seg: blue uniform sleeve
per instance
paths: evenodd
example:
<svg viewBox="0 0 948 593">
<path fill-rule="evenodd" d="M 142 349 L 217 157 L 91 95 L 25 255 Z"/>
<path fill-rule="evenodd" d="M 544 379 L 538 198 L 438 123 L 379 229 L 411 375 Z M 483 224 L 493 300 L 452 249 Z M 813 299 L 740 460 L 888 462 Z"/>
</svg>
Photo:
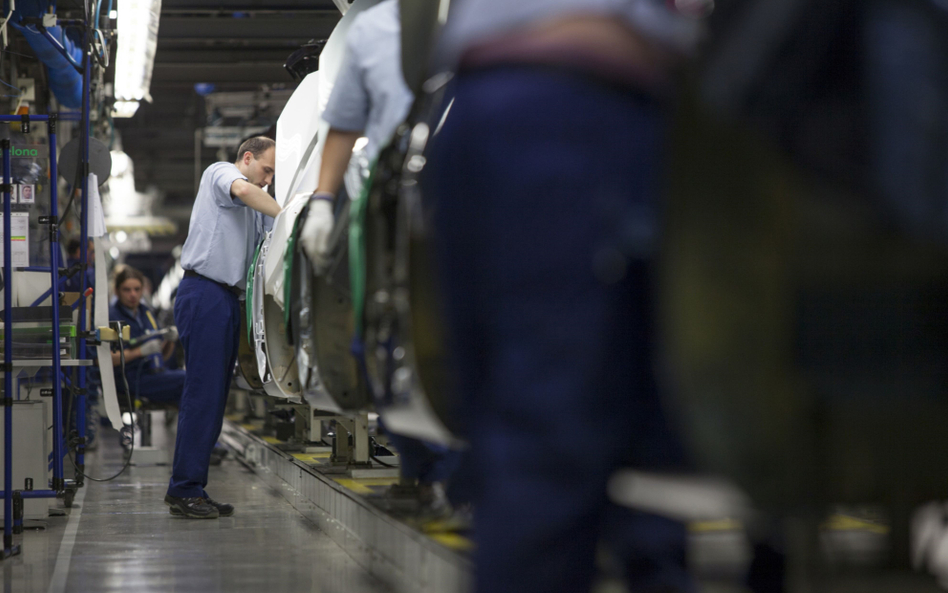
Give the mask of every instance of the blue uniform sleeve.
<svg viewBox="0 0 948 593">
<path fill-rule="evenodd" d="M 368 91 L 364 82 L 364 75 L 359 53 L 361 40 L 358 18 L 349 31 L 344 58 L 322 117 L 331 127 L 343 131 L 363 131 L 367 125 L 369 114 L 369 100 Z"/>
<path fill-rule="evenodd" d="M 226 208 L 244 207 L 243 202 L 238 199 L 232 197 L 230 190 L 233 183 L 238 179 L 247 179 L 237 168 L 236 165 L 230 164 L 230 166 L 223 166 L 214 171 L 211 181 L 213 185 L 212 193 L 219 206 Z"/>
</svg>

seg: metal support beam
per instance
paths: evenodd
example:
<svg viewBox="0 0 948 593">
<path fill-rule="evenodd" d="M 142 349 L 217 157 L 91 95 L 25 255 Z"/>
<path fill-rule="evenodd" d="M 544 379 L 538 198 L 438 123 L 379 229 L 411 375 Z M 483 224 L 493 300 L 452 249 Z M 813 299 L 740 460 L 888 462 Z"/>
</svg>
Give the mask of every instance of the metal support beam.
<svg viewBox="0 0 948 593">
<path fill-rule="evenodd" d="M 370 445 L 368 429 L 368 413 L 359 413 L 352 417 L 336 417 L 336 428 L 332 456 L 333 465 L 340 466 L 344 465 L 349 468 L 360 467 L 370 467 Z M 348 442 L 351 435 L 353 443 Z"/>
<path fill-rule="evenodd" d="M 306 16 L 273 14 L 259 15 L 247 18 L 238 18 L 214 16 L 167 17 L 163 16 L 161 20 L 160 35 L 163 40 L 182 38 L 200 39 L 208 42 L 220 39 L 248 40 L 259 39 L 295 39 L 304 41 L 314 38 L 326 39 L 340 19 L 339 11 L 311 11 Z"/>
<path fill-rule="evenodd" d="M 292 79 L 281 63 L 267 62 L 253 62 L 249 63 L 226 64 L 206 63 L 155 63 L 153 70 L 153 84 L 160 84 L 170 82 L 186 82 L 191 83 L 212 81 L 216 84 L 220 82 L 235 82 L 259 84 L 270 83 L 293 83 Z M 195 55 L 199 56 L 200 52 L 196 50 Z"/>
</svg>

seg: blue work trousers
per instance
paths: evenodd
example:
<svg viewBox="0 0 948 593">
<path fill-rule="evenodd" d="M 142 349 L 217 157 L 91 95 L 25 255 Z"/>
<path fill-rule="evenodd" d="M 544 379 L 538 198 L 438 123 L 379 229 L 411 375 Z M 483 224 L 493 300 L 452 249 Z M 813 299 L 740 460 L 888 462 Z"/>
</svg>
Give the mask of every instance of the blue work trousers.
<svg viewBox="0 0 948 593">
<path fill-rule="evenodd" d="M 154 404 L 171 404 L 178 405 L 182 396 L 186 375 L 184 370 L 167 369 L 157 372 L 152 372 L 146 369 L 139 369 L 138 372 L 126 373 L 126 379 L 134 397 L 147 400 Z M 121 375 L 116 373 L 118 390 L 124 393 L 125 389 L 121 381 Z"/>
<path fill-rule="evenodd" d="M 551 69 L 514 67 L 462 73 L 456 78 L 454 106 L 441 132 L 434 138 L 424 184 L 434 203 L 436 245 L 453 350 L 461 387 L 460 413 L 468 440 L 475 485 L 476 592 L 586 592 L 594 581 L 597 543 L 610 543 L 636 592 L 693 590 L 684 566 L 685 528 L 676 522 L 614 506 L 607 500 L 606 482 L 619 467 L 671 468 L 683 463 L 683 450 L 666 420 L 655 383 L 649 262 L 656 244 L 664 127 L 661 109 L 654 100 L 580 75 Z"/>
<path fill-rule="evenodd" d="M 179 287 L 174 309 L 175 319 L 185 353 L 186 375 L 179 410 L 178 424 L 172 472 L 168 494 L 181 498 L 206 496 L 204 489 L 207 483 L 210 454 L 221 432 L 226 402 L 237 354 L 240 319 L 240 309 L 238 297 L 219 285 L 205 278 L 184 277 Z"/>
</svg>

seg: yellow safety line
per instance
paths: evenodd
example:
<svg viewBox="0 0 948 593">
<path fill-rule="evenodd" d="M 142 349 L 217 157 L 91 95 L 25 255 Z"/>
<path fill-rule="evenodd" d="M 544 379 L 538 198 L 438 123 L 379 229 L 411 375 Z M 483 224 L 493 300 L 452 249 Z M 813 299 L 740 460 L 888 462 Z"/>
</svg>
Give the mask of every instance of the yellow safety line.
<svg viewBox="0 0 948 593">
<path fill-rule="evenodd" d="M 878 534 L 885 534 L 889 533 L 889 527 L 884 525 L 844 515 L 837 514 L 832 516 L 821 526 L 823 530 L 834 531 L 866 531 Z"/>
<path fill-rule="evenodd" d="M 444 546 L 457 551 L 469 551 L 474 549 L 474 543 L 470 540 L 457 534 L 451 533 L 437 533 L 435 534 L 430 534 L 429 537 Z"/>
<path fill-rule="evenodd" d="M 334 481 L 354 492 L 360 494 L 372 494 L 374 490 L 356 480 L 345 478 L 335 478 Z"/>
<path fill-rule="evenodd" d="M 266 436 L 262 437 L 264 441 L 270 444 L 282 444 L 282 441 L 274 437 L 270 436 Z"/>
<path fill-rule="evenodd" d="M 296 453 L 292 454 L 294 458 L 307 463 L 317 463 L 329 459 L 332 453 L 326 452 L 324 453 Z"/>
<path fill-rule="evenodd" d="M 743 529 L 742 523 L 732 519 L 718 519 L 720 520 L 696 521 L 688 524 L 688 530 L 693 533 L 719 532 L 722 531 L 737 531 Z"/>
</svg>

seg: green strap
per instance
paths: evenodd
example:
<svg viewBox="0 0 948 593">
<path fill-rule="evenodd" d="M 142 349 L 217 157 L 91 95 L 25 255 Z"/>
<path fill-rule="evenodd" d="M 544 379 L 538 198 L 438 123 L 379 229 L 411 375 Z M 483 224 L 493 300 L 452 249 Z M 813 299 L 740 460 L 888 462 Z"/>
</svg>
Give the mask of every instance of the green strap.
<svg viewBox="0 0 948 593">
<path fill-rule="evenodd" d="M 362 337 L 363 328 L 366 282 L 366 259 L 365 238 L 364 234 L 368 197 L 373 185 L 378 161 L 377 157 L 371 164 L 369 177 L 363 184 L 362 189 L 357 200 L 352 203 L 350 211 L 349 244 L 350 281 L 356 336 Z"/>
<path fill-rule="evenodd" d="M 252 263 L 247 272 L 246 287 L 246 311 L 247 321 L 248 343 L 253 350 L 254 345 L 253 334 L 253 282 L 254 272 L 263 242 L 262 240 L 256 248 Z"/>
<path fill-rule="evenodd" d="M 284 286 L 283 285 L 284 319 L 284 326 L 287 330 L 287 334 L 289 337 L 290 319 L 290 307 L 293 283 L 292 282 L 292 275 L 296 249 L 295 249 L 300 228 L 300 221 L 304 218 L 302 210 L 295 220 L 289 237 L 285 246 L 283 258 Z M 308 203 L 306 207 L 308 210 Z"/>
</svg>

